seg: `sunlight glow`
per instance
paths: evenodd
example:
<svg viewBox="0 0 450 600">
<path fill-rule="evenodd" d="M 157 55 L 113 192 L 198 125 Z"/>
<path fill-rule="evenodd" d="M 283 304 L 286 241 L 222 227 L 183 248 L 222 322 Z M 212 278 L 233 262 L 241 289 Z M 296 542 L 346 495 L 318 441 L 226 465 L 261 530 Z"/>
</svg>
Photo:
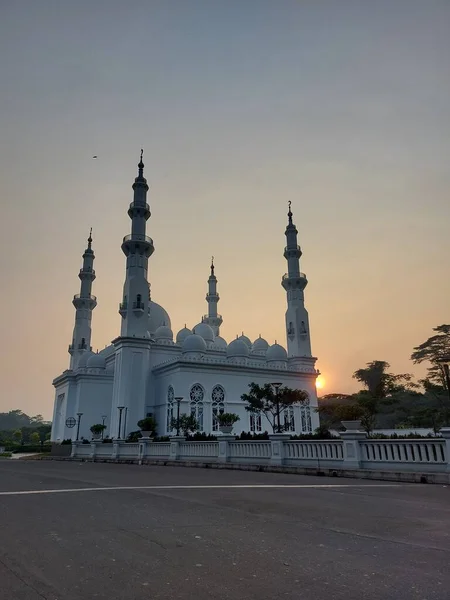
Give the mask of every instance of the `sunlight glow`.
<svg viewBox="0 0 450 600">
<path fill-rule="evenodd" d="M 316 387 L 317 389 L 321 389 L 325 386 L 325 382 L 322 376 L 319 376 L 316 380 Z"/>
</svg>

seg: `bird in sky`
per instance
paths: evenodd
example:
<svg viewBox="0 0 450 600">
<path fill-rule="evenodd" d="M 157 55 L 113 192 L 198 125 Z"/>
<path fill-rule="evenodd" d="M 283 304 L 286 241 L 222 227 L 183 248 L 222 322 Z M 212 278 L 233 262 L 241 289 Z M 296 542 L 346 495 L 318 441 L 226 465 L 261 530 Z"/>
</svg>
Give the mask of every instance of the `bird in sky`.
<svg viewBox="0 0 450 600">
<path fill-rule="evenodd" d="M 95 155 L 91 158 L 96 159 L 99 157 L 96 155 Z"/>
</svg>

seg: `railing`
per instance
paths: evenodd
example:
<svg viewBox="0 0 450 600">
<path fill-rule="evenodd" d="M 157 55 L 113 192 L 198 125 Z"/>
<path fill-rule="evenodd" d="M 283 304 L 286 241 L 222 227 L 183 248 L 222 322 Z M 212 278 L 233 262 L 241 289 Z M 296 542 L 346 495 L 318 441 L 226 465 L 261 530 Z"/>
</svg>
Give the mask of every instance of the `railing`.
<svg viewBox="0 0 450 600">
<path fill-rule="evenodd" d="M 284 249 L 284 252 L 287 252 L 292 250 L 299 251 L 301 252 L 301 248 L 298 244 L 297 246 L 291 247 L 286 246 Z"/>
<path fill-rule="evenodd" d="M 286 460 L 290 462 L 301 461 L 315 461 L 319 460 L 326 461 L 343 461 L 343 448 L 342 441 L 288 441 L 284 443 L 285 453 Z"/>
<path fill-rule="evenodd" d="M 119 310 L 126 310 L 128 305 L 128 301 L 127 303 L 126 301 L 119 304 Z"/>
<path fill-rule="evenodd" d="M 106 445 L 99 441 L 86 444 L 79 441 L 73 442 L 72 455 L 84 459 L 109 459 L 113 460 L 130 459 L 137 462 L 148 458 L 178 460 L 200 460 L 214 462 L 229 462 L 237 464 L 277 465 L 304 468 L 354 470 L 387 471 L 417 473 L 429 472 L 438 473 L 448 473 L 450 483 L 450 428 L 441 430 L 443 438 L 398 439 L 386 439 L 380 440 L 364 438 L 362 432 L 346 432 L 344 439 L 322 440 L 291 440 L 287 437 L 274 436 L 269 440 L 238 440 L 218 436 L 217 441 L 203 441 L 197 442 L 173 439 L 169 442 L 154 442 L 143 440 L 137 443 L 127 443 L 121 440 Z"/>
<path fill-rule="evenodd" d="M 96 296 L 91 294 L 85 295 L 83 296 L 79 294 L 75 294 L 73 298 L 76 299 L 81 299 L 92 300 L 96 301 L 97 300 Z"/>
<path fill-rule="evenodd" d="M 271 445 L 269 441 L 236 441 L 230 443 L 230 459 L 246 459 L 244 460 L 253 459 L 269 459 L 271 455 Z"/>
<path fill-rule="evenodd" d="M 416 465 L 436 467 L 447 464 L 445 440 L 439 439 L 425 440 L 427 439 L 406 439 L 404 440 L 365 440 L 360 443 L 361 453 L 361 460 L 363 464 L 368 467 L 372 466 L 390 466 L 394 463 L 397 464 L 412 466 Z"/>
<path fill-rule="evenodd" d="M 207 319 L 222 319 L 222 315 L 220 314 L 215 315 L 217 316 L 211 316 L 206 314 L 204 315 L 203 316 L 203 321 Z"/>
<path fill-rule="evenodd" d="M 133 201 L 134 202 L 131 202 L 129 206 L 129 210 L 132 210 L 136 208 L 139 209 L 145 209 L 148 213 L 150 210 L 150 208 L 148 203 L 142 204 L 137 204 Z"/>
<path fill-rule="evenodd" d="M 299 272 L 299 276 L 295 275 L 290 276 L 289 273 L 285 273 L 282 277 L 282 281 L 283 281 L 292 277 L 293 278 L 301 278 L 305 279 L 307 278 L 305 273 L 301 272 Z"/>
<path fill-rule="evenodd" d="M 158 442 L 154 443 L 147 444 L 147 455 L 149 456 L 168 457 L 170 454 L 170 442 L 164 443 L 166 442 Z"/>
<path fill-rule="evenodd" d="M 138 242 L 146 242 L 152 245 L 153 245 L 153 240 L 149 236 L 141 234 L 132 234 L 134 233 L 126 235 L 123 239 L 123 243 L 125 243 L 129 241 Z"/>
<path fill-rule="evenodd" d="M 180 442 L 180 456 L 191 458 L 218 457 L 218 446 L 217 442 L 211 441 L 213 442 Z"/>
<path fill-rule="evenodd" d="M 133 309 L 137 309 L 144 310 L 144 303 L 140 301 L 136 301 L 134 302 L 133 303 Z"/>
</svg>

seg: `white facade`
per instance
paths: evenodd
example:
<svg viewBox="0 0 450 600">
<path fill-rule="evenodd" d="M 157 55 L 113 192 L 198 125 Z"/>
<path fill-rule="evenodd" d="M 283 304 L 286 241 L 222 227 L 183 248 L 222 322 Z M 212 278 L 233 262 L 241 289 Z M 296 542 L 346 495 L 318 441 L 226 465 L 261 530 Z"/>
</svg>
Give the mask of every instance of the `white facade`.
<svg viewBox="0 0 450 600">
<path fill-rule="evenodd" d="M 81 289 L 72 302 L 77 310 L 72 342 L 69 347 L 70 367 L 54 380 L 55 394 L 52 434 L 52 441 L 90 437 L 90 425 L 104 422 L 107 427 L 105 434 L 116 439 L 138 429 L 136 422 L 150 413 L 157 419 L 159 436 L 171 434 L 170 417 L 176 415 L 176 397 L 182 397 L 179 414 L 195 414 L 200 424 L 199 431 L 216 434 L 218 427 L 214 415 L 218 412 L 234 412 L 241 417 L 232 430 L 237 434 L 243 431 L 270 432 L 271 428 L 264 416 L 260 418 L 247 412 L 241 398 L 252 382 L 259 384 L 278 382 L 288 387 L 307 391 L 309 398 L 305 405 L 293 407 L 283 418 L 292 433 L 309 433 L 319 426 L 315 382 L 318 374 L 311 348 L 308 314 L 304 305 L 304 289 L 308 283 L 306 277 L 300 270 L 301 250 L 297 243 L 297 232 L 290 207 L 286 232 L 287 244 L 284 253 L 289 271 L 281 280 L 287 294 L 286 333 L 288 351 L 278 344 L 269 345 L 261 336 L 252 343 L 244 334 L 229 344 L 219 335 L 223 317 L 217 312 L 219 299 L 213 262 L 208 282 L 207 302 L 208 312 L 193 329 L 183 328 L 174 339 L 168 312 L 151 300 L 148 273 L 148 260 L 154 250 L 153 241 L 146 234 L 146 223 L 151 214 L 147 199 L 148 184 L 143 174 L 142 152 L 134 185 L 134 198 L 128 209 L 132 232 L 123 239 L 122 249 L 126 257 L 126 269 L 122 300 L 119 306 L 121 319 L 120 336 L 101 352 L 93 353 L 91 347 L 91 317 L 97 301 L 92 292 L 94 254 L 90 235 L 80 271 Z"/>
</svg>

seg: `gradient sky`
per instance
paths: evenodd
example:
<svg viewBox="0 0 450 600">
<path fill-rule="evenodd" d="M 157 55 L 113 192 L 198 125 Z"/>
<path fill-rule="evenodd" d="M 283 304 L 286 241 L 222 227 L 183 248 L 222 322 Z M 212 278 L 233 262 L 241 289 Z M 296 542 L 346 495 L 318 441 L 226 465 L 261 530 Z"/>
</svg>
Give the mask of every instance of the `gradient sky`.
<svg viewBox="0 0 450 600">
<path fill-rule="evenodd" d="M 97 305 L 93 318 L 93 347 L 104 348 L 120 331 L 118 309 L 126 264 L 119 244 L 131 228 L 127 212 L 140 147 L 144 147 L 152 215 L 147 228 L 157 247 L 148 267 L 153 299 L 168 309 L 174 330 L 197 323 L 206 308 L 205 297 L 210 255 L 215 254 L 224 323 L 221 332 L 229 342 L 239 332 L 285 343 L 284 322 L 286 298 L 279 281 L 286 268 L 283 256 L 287 203 L 291 199 L 303 254 L 301 267 L 307 274 L 306 304 L 310 314 L 313 350 L 329 392 L 356 390 L 351 372 L 373 359 L 390 361 L 393 371 L 423 373 L 408 360 L 413 347 L 428 337 L 433 326 L 449 321 L 450 201 L 450 3 L 446 0 L 269 0 L 119 0 L 0 0 L 0 197 L 2 203 L 0 269 L 1 386 L 0 410 L 16 408 L 50 417 L 53 401 L 52 379 L 67 367 L 74 317 L 72 295 L 79 292 L 78 272 L 90 225 L 94 230 Z"/>
</svg>

